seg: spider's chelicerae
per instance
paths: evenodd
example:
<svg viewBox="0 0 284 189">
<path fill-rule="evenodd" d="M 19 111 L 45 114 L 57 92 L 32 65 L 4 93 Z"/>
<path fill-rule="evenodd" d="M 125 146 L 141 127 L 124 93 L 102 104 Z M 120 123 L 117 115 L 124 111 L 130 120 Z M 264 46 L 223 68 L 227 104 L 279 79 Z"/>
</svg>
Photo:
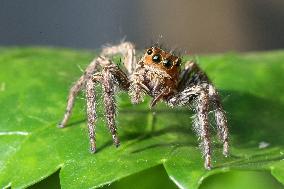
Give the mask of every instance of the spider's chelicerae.
<svg viewBox="0 0 284 189">
<path fill-rule="evenodd" d="M 221 104 L 219 95 L 215 88 L 209 80 L 207 76 L 194 62 L 190 61 L 186 62 L 183 69 L 181 69 L 181 59 L 170 52 L 165 51 L 156 46 L 148 48 L 142 58 L 137 63 L 135 55 L 135 50 L 133 44 L 128 42 L 124 42 L 116 46 L 111 46 L 103 48 L 102 53 L 89 64 L 84 73 L 70 90 L 65 114 L 63 119 L 59 126 L 64 127 L 70 117 L 74 102 L 76 96 L 80 90 L 85 89 L 86 93 L 88 126 L 91 149 L 92 153 L 96 151 L 96 147 L 95 126 L 97 117 L 96 110 L 96 98 L 95 85 L 99 83 L 102 85 L 103 95 L 103 100 L 105 107 L 105 115 L 108 127 L 111 133 L 114 144 L 119 147 L 119 139 L 117 138 L 115 93 L 117 88 L 127 91 L 134 105 L 142 101 L 145 94 L 153 97 L 150 106 L 151 108 L 160 100 L 165 102 L 171 107 L 193 105 L 196 114 L 194 122 L 195 129 L 201 142 L 201 147 L 205 160 L 204 165 L 206 169 L 211 169 L 211 154 L 209 126 L 208 116 L 210 109 L 213 109 L 217 126 L 218 135 L 223 144 L 223 155 L 228 156 L 228 132 L 226 115 Z M 125 68 L 125 72 L 112 62 L 110 57 L 118 53 L 122 55 Z"/>
</svg>

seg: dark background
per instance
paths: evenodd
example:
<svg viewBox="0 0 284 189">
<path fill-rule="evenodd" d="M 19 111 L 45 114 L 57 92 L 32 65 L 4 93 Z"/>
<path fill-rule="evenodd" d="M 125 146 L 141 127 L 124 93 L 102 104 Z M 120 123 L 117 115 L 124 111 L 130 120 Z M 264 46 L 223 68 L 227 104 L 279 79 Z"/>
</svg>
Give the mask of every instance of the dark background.
<svg viewBox="0 0 284 189">
<path fill-rule="evenodd" d="M 170 47 L 177 48 L 193 53 L 204 53 L 234 51 L 252 51 L 284 48 L 284 0 L 220 0 L 216 1 L 208 0 L 199 1 L 179 0 L 146 0 L 142 1 L 124 0 L 54 0 L 0 0 L 0 46 L 13 45 L 44 45 L 77 48 L 88 48 L 92 49 L 101 47 L 104 43 L 117 43 L 124 38 L 134 42 L 138 48 L 145 48 L 153 42 L 159 41 Z"/>
</svg>

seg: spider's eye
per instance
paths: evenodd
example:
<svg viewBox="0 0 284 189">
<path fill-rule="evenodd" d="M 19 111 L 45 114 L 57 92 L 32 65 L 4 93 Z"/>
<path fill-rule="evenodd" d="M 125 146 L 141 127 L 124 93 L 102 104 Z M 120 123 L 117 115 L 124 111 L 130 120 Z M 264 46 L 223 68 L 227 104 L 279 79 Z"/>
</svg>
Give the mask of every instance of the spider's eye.
<svg viewBox="0 0 284 189">
<path fill-rule="evenodd" d="M 181 64 L 181 59 L 179 58 L 176 63 L 176 66 L 180 66 Z"/>
<path fill-rule="evenodd" d="M 172 65 L 172 61 L 169 59 L 165 59 L 167 60 L 163 60 L 163 64 L 166 68 L 170 68 Z"/>
<path fill-rule="evenodd" d="M 152 49 L 148 49 L 147 52 L 148 55 L 150 55 L 154 52 L 153 51 Z"/>
<path fill-rule="evenodd" d="M 156 63 L 159 63 L 161 60 L 161 55 L 160 54 L 156 54 L 152 56 L 152 61 Z"/>
</svg>

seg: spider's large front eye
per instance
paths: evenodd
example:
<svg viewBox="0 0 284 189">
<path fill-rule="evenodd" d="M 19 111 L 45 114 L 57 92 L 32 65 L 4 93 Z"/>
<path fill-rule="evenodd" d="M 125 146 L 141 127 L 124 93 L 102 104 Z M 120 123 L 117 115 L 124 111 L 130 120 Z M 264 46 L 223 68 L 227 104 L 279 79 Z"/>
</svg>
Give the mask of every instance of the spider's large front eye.
<svg viewBox="0 0 284 189">
<path fill-rule="evenodd" d="M 163 64 L 166 68 L 170 68 L 173 64 L 171 60 L 169 59 L 165 59 L 167 60 L 163 60 Z"/>
<path fill-rule="evenodd" d="M 160 54 L 156 54 L 152 56 L 152 61 L 156 63 L 159 63 L 161 60 L 161 55 Z"/>
<path fill-rule="evenodd" d="M 154 52 L 153 51 L 152 49 L 148 49 L 147 52 L 148 55 L 150 55 Z"/>
</svg>

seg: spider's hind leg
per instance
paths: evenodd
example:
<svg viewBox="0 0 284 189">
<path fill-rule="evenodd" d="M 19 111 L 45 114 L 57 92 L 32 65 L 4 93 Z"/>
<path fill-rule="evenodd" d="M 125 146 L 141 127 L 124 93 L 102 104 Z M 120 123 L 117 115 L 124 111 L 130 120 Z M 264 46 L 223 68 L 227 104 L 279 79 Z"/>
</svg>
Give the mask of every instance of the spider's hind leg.
<svg viewBox="0 0 284 189">
<path fill-rule="evenodd" d="M 128 72 L 128 74 L 130 74 L 135 70 L 136 62 L 135 48 L 133 44 L 130 42 L 123 42 L 119 44 L 112 46 L 107 46 L 103 48 L 101 55 L 104 56 L 110 56 L 116 54 L 121 54 L 123 58 L 123 62 Z"/>
<path fill-rule="evenodd" d="M 87 80 L 91 78 L 92 73 L 93 73 L 96 71 L 101 58 L 99 57 L 95 59 L 89 64 L 84 73 L 85 74 L 81 76 L 71 88 L 69 92 L 65 113 L 62 120 L 58 126 L 58 127 L 62 128 L 66 126 L 67 122 L 69 119 L 71 115 L 75 100 L 75 99 L 78 94 L 80 90 L 82 90 Z"/>
</svg>

